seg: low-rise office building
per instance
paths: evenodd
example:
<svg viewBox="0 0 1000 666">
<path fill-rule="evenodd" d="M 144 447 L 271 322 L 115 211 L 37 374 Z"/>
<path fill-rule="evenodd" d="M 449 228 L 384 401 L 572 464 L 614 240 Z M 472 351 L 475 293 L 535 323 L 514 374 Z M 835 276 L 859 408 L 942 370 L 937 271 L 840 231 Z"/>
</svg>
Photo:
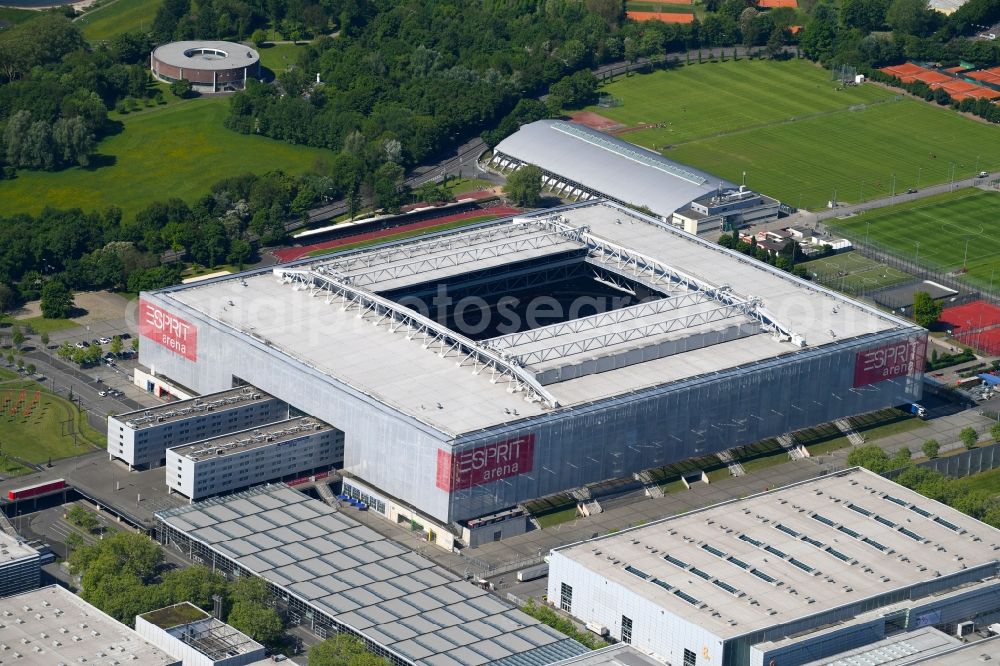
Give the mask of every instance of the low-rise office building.
<svg viewBox="0 0 1000 666">
<path fill-rule="evenodd" d="M 40 584 L 41 556 L 39 552 L 4 532 L 0 532 L 0 596 L 6 596 L 37 588 Z"/>
<path fill-rule="evenodd" d="M 937 627 L 951 634 L 960 622 L 988 622 L 1000 612 L 1000 531 L 864 469 L 852 469 L 553 550 L 549 559 L 548 599 L 592 628 L 677 666 L 796 666 L 925 627 Z"/>
<path fill-rule="evenodd" d="M 328 470 L 343 464 L 344 454 L 344 433 L 316 419 L 308 418 L 297 418 L 278 422 L 257 428 L 167 449 L 166 481 L 168 489 L 194 500 L 259 484 Z"/>
<path fill-rule="evenodd" d="M 122 460 L 134 469 L 147 469 L 164 465 L 168 448 L 244 430 L 289 418 L 289 409 L 286 403 L 252 386 L 242 386 L 186 400 L 115 416 L 108 416 L 108 449 L 110 457 Z"/>
<path fill-rule="evenodd" d="M 63 587 L 53 585 L 0 599 L 0 663 L 22 666 L 55 666 L 59 664 L 134 664 L 138 666 L 181 666 L 182 662 L 139 636 L 135 631 L 106 614 Z"/>
<path fill-rule="evenodd" d="M 184 666 L 245 666 L 263 660 L 266 655 L 265 647 L 253 639 L 188 602 L 177 604 L 136 616 L 136 632 L 143 638 L 167 653 L 182 660 Z"/>
</svg>

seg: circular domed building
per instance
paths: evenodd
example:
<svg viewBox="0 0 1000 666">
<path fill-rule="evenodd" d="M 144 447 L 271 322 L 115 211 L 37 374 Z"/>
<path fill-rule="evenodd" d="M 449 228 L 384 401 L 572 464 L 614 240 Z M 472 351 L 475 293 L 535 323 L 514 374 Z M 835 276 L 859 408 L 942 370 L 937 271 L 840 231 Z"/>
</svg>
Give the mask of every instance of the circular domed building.
<svg viewBox="0 0 1000 666">
<path fill-rule="evenodd" d="M 219 41 L 181 41 L 158 46 L 152 53 L 150 59 L 152 73 L 157 79 L 169 83 L 179 80 L 191 81 L 194 90 L 207 93 L 236 91 L 244 89 L 247 79 L 260 79 L 259 55 L 256 50 L 238 43 Z"/>
</svg>

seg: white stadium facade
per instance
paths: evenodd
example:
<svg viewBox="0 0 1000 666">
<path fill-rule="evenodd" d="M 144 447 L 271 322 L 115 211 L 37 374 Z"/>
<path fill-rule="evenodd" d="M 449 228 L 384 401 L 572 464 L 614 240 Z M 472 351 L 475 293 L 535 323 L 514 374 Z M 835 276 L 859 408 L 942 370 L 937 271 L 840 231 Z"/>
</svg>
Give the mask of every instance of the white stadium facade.
<svg viewBox="0 0 1000 666">
<path fill-rule="evenodd" d="M 539 167 L 543 174 L 543 186 L 553 193 L 572 200 L 607 199 L 623 205 L 647 209 L 657 218 L 694 234 L 728 230 L 776 219 L 780 208 L 779 201 L 690 166 L 673 161 L 660 154 L 583 125 L 557 120 L 542 120 L 525 125 L 498 144 L 487 162 L 491 168 L 507 173 L 529 164 Z"/>
<path fill-rule="evenodd" d="M 439 526 L 435 540 L 446 547 L 475 524 L 496 538 L 524 531 L 527 519 L 516 509 L 521 502 L 740 446 L 839 418 L 920 399 L 926 330 L 616 204 L 592 201 L 403 241 L 142 294 L 139 309 L 143 362 L 155 372 L 201 394 L 248 383 L 343 432 L 345 485 L 364 492 L 373 509 L 393 520 L 414 512 Z"/>
</svg>

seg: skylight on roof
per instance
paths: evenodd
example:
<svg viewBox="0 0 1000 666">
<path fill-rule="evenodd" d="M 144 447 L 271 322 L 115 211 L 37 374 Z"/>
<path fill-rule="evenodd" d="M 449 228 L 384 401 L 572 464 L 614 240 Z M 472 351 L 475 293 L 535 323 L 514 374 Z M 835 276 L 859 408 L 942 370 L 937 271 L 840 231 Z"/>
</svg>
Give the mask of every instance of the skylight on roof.
<svg viewBox="0 0 1000 666">
<path fill-rule="evenodd" d="M 827 549 L 826 553 L 827 552 L 841 560 L 841 561 L 848 562 L 852 559 L 847 555 L 831 547 Z"/>
<path fill-rule="evenodd" d="M 740 534 L 739 539 L 752 545 L 759 548 L 763 546 L 762 542 L 756 540 L 752 538 L 745 534 Z"/>
<path fill-rule="evenodd" d="M 864 508 L 859 506 L 852 503 L 853 504 L 848 504 L 848 508 L 863 515 L 867 516 L 871 516 L 872 512 Z"/>
<path fill-rule="evenodd" d="M 777 556 L 783 559 L 788 555 L 781 550 L 767 544 L 764 549 L 768 552 Z"/>
<path fill-rule="evenodd" d="M 751 567 L 745 562 L 737 558 L 730 556 L 725 560 L 745 570 Z"/>
<path fill-rule="evenodd" d="M 724 558 L 726 557 L 726 553 L 708 544 L 702 544 L 701 548 L 714 555 L 717 557 Z"/>
<path fill-rule="evenodd" d="M 932 515 L 931 513 L 919 507 L 919 506 L 914 505 L 909 507 L 910 510 L 915 512 L 922 516 L 927 517 L 931 517 Z"/>
<path fill-rule="evenodd" d="M 916 541 L 921 542 L 926 541 L 922 536 L 903 527 L 900 527 L 899 530 L 901 533 L 912 539 Z"/>
<path fill-rule="evenodd" d="M 683 569 L 687 569 L 688 564 L 683 561 L 668 554 L 664 554 L 663 557 L 666 561 L 678 567 Z"/>
<path fill-rule="evenodd" d="M 673 595 L 674 594 L 684 600 L 693 605 L 700 605 L 701 602 L 697 599 L 681 590 L 678 589 L 673 591 Z"/>
<path fill-rule="evenodd" d="M 711 582 L 715 585 L 735 596 L 739 596 L 740 594 L 739 590 L 731 585 L 720 580 L 717 579 Z"/>
<path fill-rule="evenodd" d="M 811 517 L 816 520 L 824 524 L 832 527 L 836 525 L 834 521 L 828 518 L 817 513 L 814 513 Z"/>
<path fill-rule="evenodd" d="M 672 589 L 671 585 L 664 581 L 654 577 L 650 579 L 650 583 L 651 582 L 661 587 L 666 590 Z"/>
<path fill-rule="evenodd" d="M 800 535 L 800 533 L 782 524 L 778 523 L 775 524 L 775 528 L 793 537 L 798 538 Z"/>
<path fill-rule="evenodd" d="M 629 573 L 645 580 L 649 580 L 650 575 L 630 565 L 627 565 L 623 568 Z"/>
<path fill-rule="evenodd" d="M 807 564 L 793 557 L 788 560 L 793 565 L 808 573 L 812 573 L 814 570 L 814 568 Z"/>
<path fill-rule="evenodd" d="M 883 495 L 883 499 L 894 503 L 901 506 L 906 507 L 907 503 L 905 501 L 890 495 L 886 494 L 887 495 Z"/>
<path fill-rule="evenodd" d="M 896 528 L 896 523 L 881 516 L 875 515 L 874 518 L 876 521 L 887 526 L 891 528 Z"/>
<path fill-rule="evenodd" d="M 865 543 L 870 545 L 880 551 L 884 553 L 887 549 L 886 546 L 872 539 L 867 537 L 863 537 L 862 540 Z"/>
<path fill-rule="evenodd" d="M 936 515 L 933 520 L 936 522 L 953 531 L 958 532 L 960 531 L 960 528 L 956 525 Z"/>
<path fill-rule="evenodd" d="M 706 580 L 710 580 L 712 577 L 710 574 L 696 567 L 692 567 L 689 571 L 697 576 Z"/>
<path fill-rule="evenodd" d="M 854 538 L 859 539 L 861 538 L 861 534 L 851 529 L 844 526 L 841 526 L 836 529 Z"/>
<path fill-rule="evenodd" d="M 758 569 L 752 569 L 750 573 L 770 584 L 776 584 L 777 580 L 774 578 L 763 572 Z"/>
</svg>

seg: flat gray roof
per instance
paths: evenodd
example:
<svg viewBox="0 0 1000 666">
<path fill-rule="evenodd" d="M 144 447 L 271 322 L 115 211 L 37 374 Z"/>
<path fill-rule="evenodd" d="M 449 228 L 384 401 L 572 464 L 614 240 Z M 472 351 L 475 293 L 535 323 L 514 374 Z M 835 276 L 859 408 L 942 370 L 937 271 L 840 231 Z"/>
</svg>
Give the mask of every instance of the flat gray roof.
<svg viewBox="0 0 1000 666">
<path fill-rule="evenodd" d="M 661 662 L 641 652 L 628 643 L 618 643 L 588 653 L 559 662 L 557 666 L 664 666 Z"/>
<path fill-rule="evenodd" d="M 39 557 L 39 552 L 18 539 L 15 538 L 5 532 L 0 531 L 0 565 L 28 558 Z"/>
<path fill-rule="evenodd" d="M 476 666 L 517 654 L 525 658 L 522 666 L 541 666 L 585 652 L 586 648 L 403 546 L 376 533 L 345 514 L 280 483 L 159 513 L 158 519 L 239 564 L 338 621 L 417 664 Z"/>
<path fill-rule="evenodd" d="M 552 550 L 554 557 L 565 557 L 608 580 L 624 586 L 677 615 L 687 618 L 722 637 L 735 637 L 975 567 L 993 564 L 993 576 L 1000 557 L 1000 531 L 866 470 L 857 468 L 728 502 L 606 536 Z"/>
<path fill-rule="evenodd" d="M 549 412 L 541 402 L 528 402 L 501 383 L 493 383 L 489 372 L 473 372 L 469 364 L 456 364 L 457 356 L 424 346 L 425 336 L 386 326 L 372 326 L 378 315 L 362 317 L 341 298 L 330 299 L 283 282 L 270 272 L 256 272 L 162 290 L 158 295 L 198 313 L 345 383 L 449 435 L 459 435 Z M 728 289 L 743 298 L 757 298 L 761 308 L 803 340 L 806 349 L 856 343 L 857 338 L 887 331 L 923 331 L 913 324 L 686 233 L 655 222 L 628 209 L 603 201 L 536 213 L 424 239 L 295 264 L 288 269 L 360 277 L 361 269 L 348 262 L 367 263 L 365 291 L 377 292 L 383 284 L 417 284 L 439 270 L 454 274 L 457 261 L 468 272 L 495 265 L 510 242 L 503 240 L 476 254 L 469 247 L 479 245 L 476 237 L 487 232 L 500 236 L 524 224 L 560 224 L 584 252 L 589 245 L 579 233 L 651 258 L 706 284 Z M 756 334 L 596 373 L 545 385 L 562 408 L 607 399 L 802 351 L 798 346 L 770 335 Z M 558 362 L 601 356 L 617 349 L 637 349 L 679 333 L 657 333 L 652 329 L 619 342 L 572 352 L 568 333 Z M 747 318 L 738 317 L 688 326 L 683 334 L 717 331 Z M 415 257 L 409 265 L 394 259 L 390 271 L 376 260 L 403 247 Z M 564 241 L 530 249 L 534 252 L 563 252 Z M 612 263 L 598 254 L 587 261 Z M 534 369 L 545 370 L 549 362 L 539 362 Z M 443 246 L 446 239 L 454 242 L 452 251 Z"/>
<path fill-rule="evenodd" d="M 870 665 L 889 666 L 905 666 L 910 664 L 923 662 L 928 659 L 934 659 L 934 664 L 943 664 L 944 654 L 957 648 L 962 649 L 963 645 L 959 640 L 932 627 L 924 627 L 911 632 L 900 633 L 886 639 L 825 658 L 809 662 L 802 666 L 866 666 Z"/>
<path fill-rule="evenodd" d="M 156 59 L 166 64 L 181 68 L 216 71 L 252 66 L 259 62 L 259 55 L 255 49 L 242 44 L 224 41 L 181 41 L 169 43 L 155 48 L 152 55 Z"/>
<path fill-rule="evenodd" d="M 264 447 L 271 446 L 321 432 L 333 430 L 332 426 L 312 417 L 298 417 L 245 430 L 168 449 L 177 455 L 197 461 L 207 458 L 219 458 Z"/>
<path fill-rule="evenodd" d="M 186 400 L 172 402 L 113 416 L 112 418 L 137 430 L 185 419 L 202 412 L 221 412 L 242 407 L 246 402 L 275 399 L 274 397 L 252 386 L 242 386 L 214 393 L 202 395 Z"/>
<path fill-rule="evenodd" d="M 53 585 L 0 599 L 0 637 L 10 650 L 2 653 L 5 662 L 17 651 L 21 656 L 15 663 L 25 666 L 52 666 L 58 663 L 132 663 L 147 665 L 175 665 L 181 662 L 140 637 L 135 631 L 107 615 L 63 587 Z"/>
<path fill-rule="evenodd" d="M 523 126 L 516 132 L 499 143 L 494 150 L 525 163 L 529 163 L 622 202 L 647 207 L 658 215 L 669 217 L 672 213 L 705 194 L 717 191 L 720 186 L 724 189 L 738 188 L 735 184 L 695 168 L 674 161 L 654 152 L 585 126 L 558 120 L 541 120 Z"/>
</svg>

